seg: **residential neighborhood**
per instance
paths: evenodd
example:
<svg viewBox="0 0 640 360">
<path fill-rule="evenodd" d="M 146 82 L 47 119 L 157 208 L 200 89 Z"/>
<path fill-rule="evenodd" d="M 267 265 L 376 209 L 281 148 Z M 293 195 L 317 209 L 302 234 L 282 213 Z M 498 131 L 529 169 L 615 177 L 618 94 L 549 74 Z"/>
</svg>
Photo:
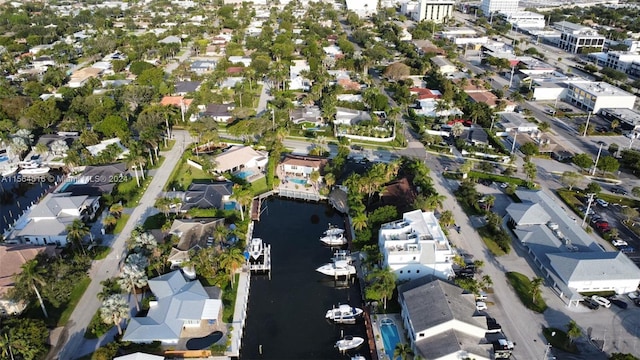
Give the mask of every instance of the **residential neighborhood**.
<svg viewBox="0 0 640 360">
<path fill-rule="evenodd" d="M 341 0 L 163 1 L 65 1 L 0 3 L 0 274 L 0 359 L 403 359 L 639 359 L 640 351 L 640 170 L 640 24 L 640 5 L 616 0 L 575 1 L 483 0 L 475 3 L 444 0 Z"/>
</svg>

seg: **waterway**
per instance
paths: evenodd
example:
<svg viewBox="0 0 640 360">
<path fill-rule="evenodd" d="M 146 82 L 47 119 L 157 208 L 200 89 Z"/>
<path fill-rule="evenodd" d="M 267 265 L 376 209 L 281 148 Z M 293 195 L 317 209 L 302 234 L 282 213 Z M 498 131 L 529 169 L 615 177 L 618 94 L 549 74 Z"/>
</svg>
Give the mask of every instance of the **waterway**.
<svg viewBox="0 0 640 360">
<path fill-rule="evenodd" d="M 337 284 L 331 278 L 316 272 L 316 268 L 330 261 L 333 252 L 319 242 L 319 238 L 329 223 L 344 227 L 343 217 L 324 204 L 304 203 L 271 197 L 266 203 L 267 208 L 255 226 L 254 237 L 259 237 L 272 246 L 272 272 L 271 281 L 266 275 L 252 276 L 247 319 L 240 358 L 244 360 L 263 359 L 293 359 L 300 360 L 323 359 L 350 359 L 351 355 L 360 354 L 370 358 L 367 342 L 360 348 L 343 355 L 334 348 L 335 342 L 348 335 L 359 336 L 367 339 L 365 325 L 360 321 L 354 325 L 335 325 L 325 319 L 326 311 L 340 303 L 363 307 L 358 282 Z"/>
<path fill-rule="evenodd" d="M 0 234 L 2 234 L 8 227 L 14 223 L 24 211 L 46 193 L 54 184 L 46 182 L 30 182 L 18 176 L 11 176 L 0 179 Z"/>
</svg>

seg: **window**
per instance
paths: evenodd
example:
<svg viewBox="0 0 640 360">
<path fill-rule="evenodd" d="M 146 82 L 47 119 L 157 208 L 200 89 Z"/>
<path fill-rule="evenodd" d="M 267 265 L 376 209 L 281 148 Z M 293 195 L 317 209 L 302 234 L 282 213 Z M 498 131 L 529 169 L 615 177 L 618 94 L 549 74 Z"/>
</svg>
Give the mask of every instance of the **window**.
<svg viewBox="0 0 640 360">
<path fill-rule="evenodd" d="M 408 270 L 407 273 L 411 273 L 411 270 Z"/>
<path fill-rule="evenodd" d="M 402 274 L 403 274 L 403 270 L 400 270 L 399 273 Z"/>
<path fill-rule="evenodd" d="M 416 270 L 416 273 L 420 273 L 420 270 Z"/>
</svg>

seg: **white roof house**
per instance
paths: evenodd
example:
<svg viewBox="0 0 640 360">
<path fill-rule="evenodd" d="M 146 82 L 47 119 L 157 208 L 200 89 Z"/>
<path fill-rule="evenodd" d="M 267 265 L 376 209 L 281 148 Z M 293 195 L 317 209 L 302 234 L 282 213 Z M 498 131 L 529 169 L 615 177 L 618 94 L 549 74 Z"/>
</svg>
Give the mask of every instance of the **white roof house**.
<svg viewBox="0 0 640 360">
<path fill-rule="evenodd" d="M 546 194 L 541 191 L 519 190 L 515 193 L 522 202 L 509 205 L 506 210 L 515 234 L 544 274 L 546 279 L 569 306 L 577 304 L 582 298 L 580 292 L 614 291 L 619 294 L 626 293 L 636 290 L 640 281 L 640 271 L 626 255 L 620 252 L 606 252 L 558 205 Z"/>
<path fill-rule="evenodd" d="M 19 219 L 14 228 L 9 235 L 7 239 L 16 239 L 23 243 L 38 245 L 42 245 L 55 244 L 64 246 L 67 242 L 67 232 L 66 227 L 77 219 L 83 220 L 91 217 L 99 207 L 99 197 L 87 196 L 88 195 L 72 196 L 67 193 L 49 193 L 39 203 L 29 210 L 29 212 Z"/>
<path fill-rule="evenodd" d="M 97 156 L 103 151 L 110 145 L 115 144 L 120 148 L 121 152 L 118 156 L 118 159 L 122 159 L 129 153 L 129 149 L 123 146 L 119 138 L 111 138 L 113 139 L 102 140 L 99 144 L 88 146 L 86 148 L 92 156 Z"/>
<path fill-rule="evenodd" d="M 149 280 L 149 287 L 157 300 L 150 302 L 150 308 L 147 316 L 131 318 L 122 340 L 138 343 L 149 343 L 155 341 L 159 341 L 166 345 L 173 345 L 178 343 L 183 327 L 198 327 L 203 320 L 217 320 L 222 306 L 221 299 L 211 299 L 200 282 L 196 281 L 187 282 L 180 271 L 175 271 Z"/>
<path fill-rule="evenodd" d="M 384 258 L 384 264 L 397 274 L 399 280 L 410 280 L 429 275 L 444 279 L 450 278 L 454 276 L 452 265 L 452 260 L 455 255 L 433 212 L 423 212 L 419 210 L 403 213 L 403 219 L 384 224 L 380 227 L 378 243 Z"/>
<path fill-rule="evenodd" d="M 215 157 L 214 160 L 216 164 L 215 170 L 221 173 L 229 171 L 233 172 L 245 168 L 262 167 L 266 165 L 268 161 L 268 153 L 255 150 L 249 146 L 242 146 L 239 145 L 231 147 Z"/>
<path fill-rule="evenodd" d="M 310 71 L 310 67 L 306 60 L 293 60 L 290 69 L 289 90 L 309 90 L 311 85 L 311 81 L 300 74 L 304 71 Z"/>
</svg>

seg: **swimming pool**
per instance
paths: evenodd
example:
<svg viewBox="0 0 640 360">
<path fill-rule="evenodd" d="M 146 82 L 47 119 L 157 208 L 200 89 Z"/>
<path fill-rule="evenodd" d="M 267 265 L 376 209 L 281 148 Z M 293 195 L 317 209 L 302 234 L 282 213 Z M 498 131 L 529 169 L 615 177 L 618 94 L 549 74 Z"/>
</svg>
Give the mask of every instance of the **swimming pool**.
<svg viewBox="0 0 640 360">
<path fill-rule="evenodd" d="M 243 170 L 245 171 L 241 171 L 237 173 L 236 172 L 236 176 L 242 179 L 246 179 L 254 174 L 255 173 L 251 170 Z"/>
<path fill-rule="evenodd" d="M 0 156 L 0 162 L 4 162 L 9 160 L 8 156 L 6 156 L 2 155 L 4 156 Z"/>
<path fill-rule="evenodd" d="M 386 354 L 388 355 L 390 359 L 393 359 L 396 344 L 400 343 L 400 340 L 398 330 L 393 320 L 389 319 L 382 319 L 380 322 L 380 330 Z"/>
<path fill-rule="evenodd" d="M 305 185 L 307 184 L 307 180 L 303 179 L 293 178 L 289 178 L 288 181 L 289 181 L 296 184 Z"/>
</svg>

